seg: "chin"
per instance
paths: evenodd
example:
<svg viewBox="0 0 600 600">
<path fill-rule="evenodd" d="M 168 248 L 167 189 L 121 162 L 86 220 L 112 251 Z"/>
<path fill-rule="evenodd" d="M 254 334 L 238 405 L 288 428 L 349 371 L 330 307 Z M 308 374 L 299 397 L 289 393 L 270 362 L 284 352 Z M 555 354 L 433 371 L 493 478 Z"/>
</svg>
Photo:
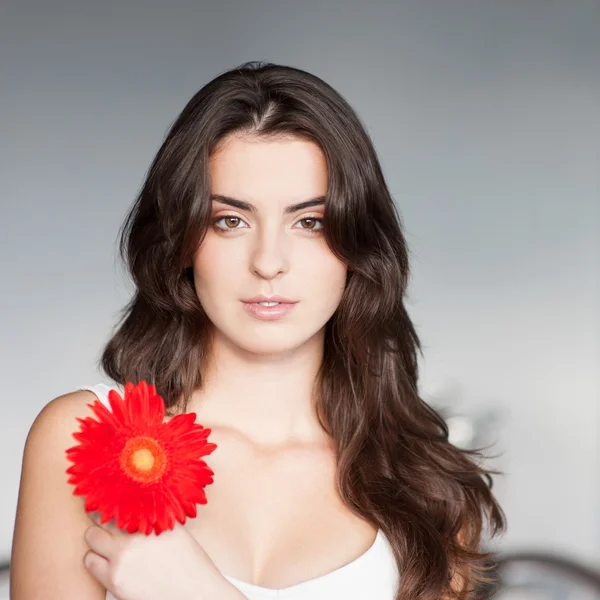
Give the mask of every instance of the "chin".
<svg viewBox="0 0 600 600">
<path fill-rule="evenodd" d="M 238 330 L 227 335 L 231 343 L 246 352 L 259 355 L 273 355 L 289 353 L 294 351 L 311 341 L 315 341 L 315 333 L 307 335 L 307 330 L 298 331 L 293 328 L 283 328 L 269 331 L 268 327 L 261 326 L 260 328 L 246 331 L 244 335 Z"/>
<path fill-rule="evenodd" d="M 233 340 L 236 345 L 248 352 L 261 355 L 282 354 L 292 351 L 303 345 L 307 339 L 294 339 L 289 336 L 263 336 L 259 337 L 253 336 L 247 339 L 243 339 Z"/>
</svg>

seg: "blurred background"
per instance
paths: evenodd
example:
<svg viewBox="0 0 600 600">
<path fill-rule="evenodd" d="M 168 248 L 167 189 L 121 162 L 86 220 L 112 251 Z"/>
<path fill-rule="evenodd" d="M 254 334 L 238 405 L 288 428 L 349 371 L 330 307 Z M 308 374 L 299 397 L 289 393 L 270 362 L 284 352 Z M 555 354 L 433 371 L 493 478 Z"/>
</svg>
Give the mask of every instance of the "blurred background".
<svg viewBox="0 0 600 600">
<path fill-rule="evenodd" d="M 413 260 L 409 308 L 424 344 L 421 387 L 425 399 L 448 410 L 455 442 L 469 446 L 476 438 L 494 444 L 492 465 L 505 473 L 495 480 L 495 490 L 508 516 L 508 533 L 492 546 L 505 553 L 540 549 L 593 569 L 600 568 L 599 320 L 600 158 L 600 1 L 364 0 L 245 1 L 95 2 L 23 0 L 3 2 L 0 14 L 0 171 L 2 185 L 0 230 L 1 292 L 0 379 L 4 387 L 0 418 L 0 452 L 3 474 L 0 514 L 0 559 L 9 559 L 23 448 L 31 421 L 48 401 L 81 385 L 106 381 L 96 368 L 99 353 L 131 291 L 116 258 L 116 233 L 172 120 L 202 85 L 223 71 L 250 60 L 266 60 L 306 69 L 328 81 L 354 106 L 373 139 L 390 187 L 402 215 Z"/>
</svg>

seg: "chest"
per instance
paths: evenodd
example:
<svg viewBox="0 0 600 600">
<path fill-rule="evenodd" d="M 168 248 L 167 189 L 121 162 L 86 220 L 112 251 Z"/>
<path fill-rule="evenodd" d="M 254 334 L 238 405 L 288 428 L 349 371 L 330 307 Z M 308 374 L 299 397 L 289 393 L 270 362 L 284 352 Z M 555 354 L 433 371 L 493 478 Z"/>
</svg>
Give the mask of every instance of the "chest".
<svg viewBox="0 0 600 600">
<path fill-rule="evenodd" d="M 214 483 L 206 488 L 208 504 L 199 506 L 197 518 L 187 521 L 186 526 L 203 547 L 222 573 L 259 586 L 281 588 L 324 575 L 350 562 L 365 552 L 373 542 L 377 530 L 347 507 L 337 492 L 335 456 L 328 449 L 297 446 L 275 451 L 258 451 L 240 439 L 214 429 L 211 438 L 219 447 L 205 460 L 214 472 Z"/>
</svg>

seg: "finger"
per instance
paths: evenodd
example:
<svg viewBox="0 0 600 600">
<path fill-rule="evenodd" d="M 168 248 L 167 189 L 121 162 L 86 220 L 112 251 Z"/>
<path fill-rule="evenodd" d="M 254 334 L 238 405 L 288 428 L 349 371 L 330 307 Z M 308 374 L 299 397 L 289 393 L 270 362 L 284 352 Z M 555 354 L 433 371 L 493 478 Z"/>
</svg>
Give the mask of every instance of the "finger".
<svg viewBox="0 0 600 600">
<path fill-rule="evenodd" d="M 101 513 L 97 512 L 91 512 L 89 513 L 88 514 L 89 518 L 97 525 L 105 527 L 107 525 L 113 522 L 111 521 L 113 520 L 102 521 L 102 517 Z"/>
<path fill-rule="evenodd" d="M 97 526 L 101 527 L 107 531 L 111 533 L 115 533 L 119 531 L 113 519 L 107 520 L 109 521 L 102 522 L 102 517 L 100 513 L 96 512 L 88 513 L 89 517 Z"/>
<path fill-rule="evenodd" d="M 112 535 L 102 527 L 97 525 L 94 525 L 86 529 L 84 536 L 85 541 L 93 552 L 107 559 L 110 559 L 114 552 L 115 541 Z"/>
<path fill-rule="evenodd" d="M 87 513 L 89 517 L 95 524 L 100 525 L 101 514 L 98 512 L 94 511 L 94 512 Z"/>
<path fill-rule="evenodd" d="M 109 585 L 109 563 L 107 559 L 90 550 L 85 554 L 83 559 L 84 565 L 90 574 L 98 581 L 99 581 L 104 588 L 108 589 Z"/>
</svg>

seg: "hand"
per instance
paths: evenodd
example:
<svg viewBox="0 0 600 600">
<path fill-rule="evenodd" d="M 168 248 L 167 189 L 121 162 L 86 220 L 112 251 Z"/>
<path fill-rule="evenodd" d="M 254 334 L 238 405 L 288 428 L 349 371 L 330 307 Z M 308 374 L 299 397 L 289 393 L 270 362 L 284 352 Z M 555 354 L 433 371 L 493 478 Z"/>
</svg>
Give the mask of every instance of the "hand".
<svg viewBox="0 0 600 600">
<path fill-rule="evenodd" d="M 175 529 L 156 535 L 132 534 L 119 530 L 113 522 L 100 524 L 97 514 L 92 514 L 92 519 L 96 524 L 86 530 L 84 537 L 91 550 L 84 555 L 84 565 L 93 576 L 119 600 L 163 600 L 168 597 L 177 600 L 210 600 L 218 598 L 221 590 L 229 587 L 229 582 L 224 578 L 201 546 L 183 525 L 176 523 Z"/>
</svg>

